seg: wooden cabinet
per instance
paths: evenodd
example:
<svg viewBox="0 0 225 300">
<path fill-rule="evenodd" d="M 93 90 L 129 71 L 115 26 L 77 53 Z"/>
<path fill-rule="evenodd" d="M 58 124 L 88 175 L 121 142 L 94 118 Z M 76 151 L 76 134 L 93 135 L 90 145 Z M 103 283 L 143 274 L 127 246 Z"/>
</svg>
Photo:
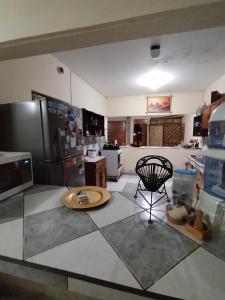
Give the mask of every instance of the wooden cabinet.
<svg viewBox="0 0 225 300">
<path fill-rule="evenodd" d="M 126 145 L 126 121 L 108 121 L 108 142 L 110 142 L 114 144 L 114 141 L 117 140 L 117 144 L 120 145 Z"/>
<path fill-rule="evenodd" d="M 222 97 L 222 98 L 203 108 L 201 116 L 200 127 L 199 124 L 197 129 L 196 126 L 196 117 L 194 118 L 193 131 L 195 136 L 200 136 L 198 135 L 204 136 L 208 136 L 208 125 L 212 112 L 221 104 L 225 102 L 225 97 Z"/>
<path fill-rule="evenodd" d="M 86 185 L 97 186 L 101 187 L 106 188 L 106 159 L 104 156 L 103 158 L 93 159 L 89 159 L 86 161 L 85 162 L 85 183 Z"/>
<path fill-rule="evenodd" d="M 82 109 L 83 123 L 83 135 L 86 136 L 90 135 L 99 136 L 104 136 L 104 116 L 103 116 L 87 110 L 86 109 Z"/>
</svg>

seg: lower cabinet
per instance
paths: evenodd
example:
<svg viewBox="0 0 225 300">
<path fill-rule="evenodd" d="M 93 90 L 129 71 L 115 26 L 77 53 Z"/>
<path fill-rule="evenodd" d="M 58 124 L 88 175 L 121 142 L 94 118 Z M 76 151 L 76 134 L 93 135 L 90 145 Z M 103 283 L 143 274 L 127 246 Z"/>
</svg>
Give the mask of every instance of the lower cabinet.
<svg viewBox="0 0 225 300">
<path fill-rule="evenodd" d="M 106 158 L 104 157 L 100 159 L 99 159 L 96 161 L 85 161 L 85 184 L 88 185 L 97 186 L 101 187 L 106 188 Z"/>
</svg>

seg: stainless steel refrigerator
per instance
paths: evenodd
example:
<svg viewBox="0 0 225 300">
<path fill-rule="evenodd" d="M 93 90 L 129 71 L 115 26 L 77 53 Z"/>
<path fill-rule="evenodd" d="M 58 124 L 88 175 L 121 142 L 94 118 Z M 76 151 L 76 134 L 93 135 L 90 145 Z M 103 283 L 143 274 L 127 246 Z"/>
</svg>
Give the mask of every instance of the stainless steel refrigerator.
<svg viewBox="0 0 225 300">
<path fill-rule="evenodd" d="M 82 110 L 62 101 L 48 97 L 43 100 L 39 100 L 22 102 L 0 105 L 0 122 L 1 126 L 0 135 L 0 150 L 5 151 L 9 151 L 32 152 L 34 183 L 41 184 L 59 185 L 66 186 L 77 186 L 84 185 L 84 167 L 83 158 L 82 131 Z"/>
</svg>

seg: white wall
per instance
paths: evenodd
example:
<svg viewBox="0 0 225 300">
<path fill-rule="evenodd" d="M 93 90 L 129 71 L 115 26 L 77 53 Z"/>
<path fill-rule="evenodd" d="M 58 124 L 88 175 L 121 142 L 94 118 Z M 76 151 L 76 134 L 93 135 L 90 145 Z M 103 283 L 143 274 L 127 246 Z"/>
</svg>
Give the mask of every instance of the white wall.
<svg viewBox="0 0 225 300">
<path fill-rule="evenodd" d="M 103 0 L 23 0 L 0 0 L 0 27 L 5 30 L 0 30 L 0 42 L 6 41 L 38 35 L 78 28 L 90 26 L 103 23 L 125 19 L 138 16 L 177 9 L 181 9 L 197 5 L 218 2 L 219 0 L 160 0 L 113 0 L 109 1 Z"/>
<path fill-rule="evenodd" d="M 159 155 L 167 158 L 170 160 L 174 167 L 174 169 L 178 168 L 179 169 L 184 169 L 185 167 L 185 163 L 187 156 L 192 154 L 196 155 L 196 154 L 198 150 L 192 149 L 177 148 L 163 147 L 139 147 L 141 148 L 133 147 L 122 147 L 123 151 L 122 156 L 123 172 L 128 173 L 133 173 L 135 169 L 136 163 L 140 158 L 149 155 Z"/>
<path fill-rule="evenodd" d="M 53 56 L 49 54 L 47 55 L 35 56 L 27 58 L 10 60 L 2 62 L 0 62 L 0 103 L 5 103 L 28 100 L 31 100 L 31 90 L 33 90 L 53 97 L 71 103 L 71 91 L 72 93 L 72 104 L 76 106 L 90 110 L 103 115 L 106 115 L 106 101 L 104 96 L 103 96 L 74 73 L 71 73 L 71 90 L 70 87 L 70 70 Z M 58 74 L 57 70 L 57 66 L 63 66 L 64 70 L 64 74 Z"/>
<path fill-rule="evenodd" d="M 92 87 L 79 77 L 75 74 L 73 72 L 71 77 L 72 97 L 72 104 L 81 108 L 85 108 L 91 111 L 104 115 L 106 115 L 106 101 L 105 97 L 98 92 Z"/>
<path fill-rule="evenodd" d="M 146 116 L 146 112 L 147 104 L 146 95 L 140 95 L 136 96 L 118 97 L 107 98 L 106 102 L 107 108 L 107 117 L 132 116 Z M 195 113 L 197 107 L 203 104 L 203 92 L 196 92 L 194 93 L 173 93 L 172 104 L 171 111 L 172 109 L 172 114 L 191 114 Z M 169 95 L 170 93 L 166 94 Z"/>
<path fill-rule="evenodd" d="M 210 104 L 211 102 L 211 92 L 213 91 L 217 91 L 221 93 L 225 93 L 225 74 L 217 80 L 210 84 L 206 90 L 204 92 L 204 101 L 207 103 L 205 104 Z"/>
<path fill-rule="evenodd" d="M 60 75 L 58 74 L 56 69 L 58 65 L 62 65 L 51 55 L 42 55 L 21 59 L 17 59 L 1 62 L 0 63 L 0 103 L 5 103 L 31 99 L 31 89 L 65 101 L 70 102 L 70 70 L 65 66 L 63 66 L 64 70 L 64 74 Z"/>
</svg>

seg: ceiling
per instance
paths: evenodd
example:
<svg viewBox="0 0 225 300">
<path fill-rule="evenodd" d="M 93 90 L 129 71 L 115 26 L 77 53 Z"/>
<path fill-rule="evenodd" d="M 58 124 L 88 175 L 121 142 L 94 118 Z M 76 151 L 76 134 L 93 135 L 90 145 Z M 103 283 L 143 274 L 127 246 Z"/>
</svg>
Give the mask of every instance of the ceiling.
<svg viewBox="0 0 225 300">
<path fill-rule="evenodd" d="M 216 27 L 218 28 L 174 34 L 157 37 L 126 41 L 104 45 L 61 52 L 54 54 L 59 60 L 106 97 L 123 96 L 153 93 L 150 89 L 139 85 L 137 82 L 139 77 L 153 69 L 168 72 L 173 75 L 173 79 L 168 83 L 154 92 L 157 93 L 199 91 L 203 90 L 211 83 L 225 73 L 225 27 Z M 160 58 L 153 60 L 150 56 L 150 45 L 160 42 L 161 48 Z"/>
</svg>

